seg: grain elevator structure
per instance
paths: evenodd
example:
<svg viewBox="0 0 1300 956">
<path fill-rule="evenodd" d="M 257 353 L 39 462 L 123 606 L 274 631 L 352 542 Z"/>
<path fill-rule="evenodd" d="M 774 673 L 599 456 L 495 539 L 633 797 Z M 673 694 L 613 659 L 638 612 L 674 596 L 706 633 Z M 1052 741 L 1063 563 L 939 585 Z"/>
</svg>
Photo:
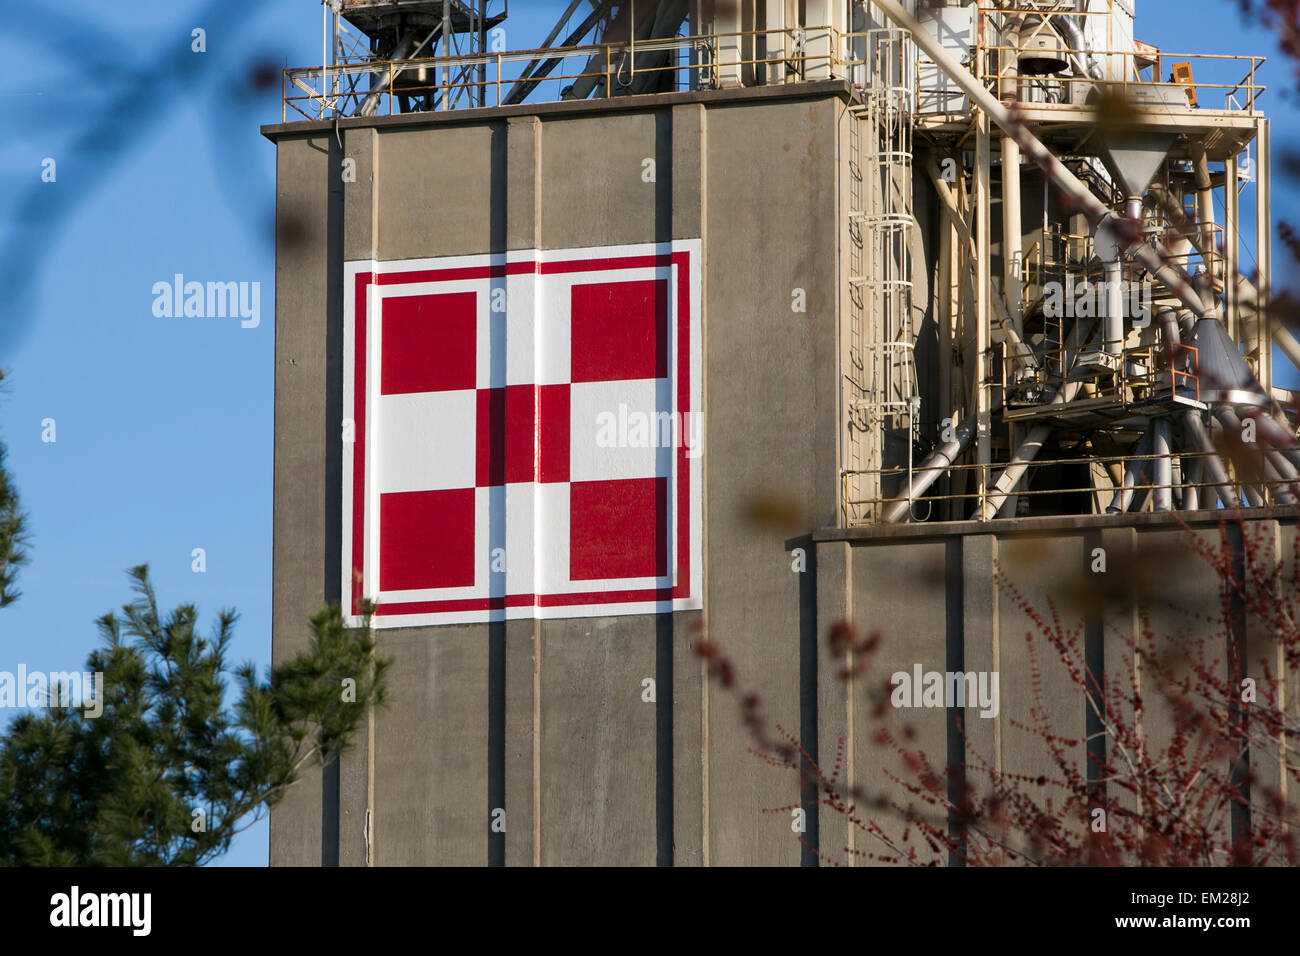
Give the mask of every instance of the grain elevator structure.
<svg viewBox="0 0 1300 956">
<path fill-rule="evenodd" d="M 797 779 L 756 761 L 737 700 L 709 678 L 696 650 L 704 639 L 725 647 L 743 684 L 813 757 L 842 753 L 853 782 L 884 780 L 854 685 L 824 637 L 836 621 L 883 633 L 883 667 L 999 672 L 1001 708 L 958 739 L 944 710 L 914 714 L 916 734 L 938 757 L 969 752 L 1027 774 L 1042 760 L 1011 731 L 1029 708 L 1024 614 L 998 588 L 999 573 L 1047 597 L 1097 552 L 1139 557 L 1191 533 L 1217 537 L 1220 514 L 1239 510 L 1284 553 L 1293 541 L 1297 471 L 1292 394 L 1274 383 L 1273 355 L 1300 361 L 1300 343 L 1270 318 L 1269 124 L 1261 109 L 1263 59 L 1162 50 L 1159 21 L 1135 27 L 1134 0 L 878 0 L 601 0 L 554 3 L 553 29 L 524 40 L 503 0 L 333 0 L 323 6 L 323 64 L 285 71 L 283 122 L 263 129 L 277 148 L 274 656 L 303 647 L 310 613 L 333 600 L 356 620 L 368 600 L 392 696 L 340 761 L 303 779 L 270 818 L 273 865 L 796 865 L 863 849 L 842 817 L 812 808 L 802 835 L 781 810 L 807 797 Z M 1079 611 L 1097 659 L 1118 667 L 1112 631 L 1176 604 L 1217 600 L 1214 575 L 1190 558 L 1160 583 L 1109 590 Z M 1083 698 L 1060 692 L 1051 703 L 1063 725 L 1085 731 Z M 1251 427 L 1260 441 L 1234 454 Z"/>
</svg>

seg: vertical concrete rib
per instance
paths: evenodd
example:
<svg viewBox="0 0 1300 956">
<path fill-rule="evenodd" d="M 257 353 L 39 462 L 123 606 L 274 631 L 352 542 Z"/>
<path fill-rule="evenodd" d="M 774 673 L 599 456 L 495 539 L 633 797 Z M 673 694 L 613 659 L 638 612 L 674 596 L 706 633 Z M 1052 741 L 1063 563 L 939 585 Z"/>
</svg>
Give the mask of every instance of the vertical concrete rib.
<svg viewBox="0 0 1300 956">
<path fill-rule="evenodd" d="M 536 688 L 540 679 L 542 629 L 537 621 L 518 621 L 505 624 L 502 764 L 503 788 L 502 799 L 507 810 L 507 827 L 504 836 L 504 864 L 515 866 L 537 865 L 540 861 L 539 816 L 540 732 L 538 721 L 542 702 Z M 500 243 L 493 243 L 493 252 L 539 249 L 539 159 L 542 146 L 542 124 L 536 116 L 508 118 L 502 128 L 502 149 L 494 151 L 493 162 L 504 182 Z"/>
<path fill-rule="evenodd" d="M 326 250 L 326 280 L 328 293 L 323 342 L 325 361 L 325 402 L 322 431 L 324 437 L 325 499 L 327 503 L 323 517 L 321 558 L 325 602 L 334 603 L 341 601 L 339 558 L 341 551 L 341 524 L 334 503 L 342 501 L 342 452 L 343 310 L 342 303 L 344 250 L 345 194 L 342 174 L 344 146 L 340 135 L 328 139 Z M 322 777 L 321 865 L 327 867 L 340 865 L 341 757 L 336 757 L 324 766 Z"/>
<path fill-rule="evenodd" d="M 1228 604 L 1228 627 L 1225 674 L 1229 688 L 1239 688 L 1248 669 L 1245 595 L 1237 587 L 1230 589 Z M 1248 838 L 1251 827 L 1251 754 L 1247 746 L 1230 766 L 1230 778 L 1245 799 L 1246 806 L 1233 802 L 1231 817 L 1231 837 L 1234 844 Z M 1231 580 L 1245 585 L 1245 553 L 1246 543 L 1242 525 L 1229 523 L 1225 527 L 1225 537 L 1231 549 Z M 1237 713 L 1242 709 L 1240 703 L 1229 706 L 1230 713 Z"/>
<path fill-rule="evenodd" d="M 1001 673 L 1000 622 L 1000 603 L 996 580 L 996 563 L 998 559 L 998 538 L 994 535 L 968 535 L 962 539 L 961 569 L 963 662 L 965 671 Z M 997 718 L 979 719 L 977 707 L 968 706 L 963 717 L 965 759 L 973 767 L 987 766 L 1001 772 L 1003 728 L 1008 708 L 1000 705 Z M 1006 681 L 999 679 L 999 693 L 1007 694 Z"/>
<path fill-rule="evenodd" d="M 1085 536 L 1082 575 L 1096 582 L 1094 591 L 1102 596 L 1095 609 L 1090 608 L 1085 639 L 1085 652 L 1090 670 L 1103 676 L 1108 686 L 1116 689 L 1109 695 L 1112 703 L 1131 697 L 1134 682 L 1141 686 L 1141 657 L 1135 652 L 1141 635 L 1140 600 L 1136 584 L 1141 559 L 1139 538 L 1135 527 L 1103 528 Z M 1089 708 L 1085 727 L 1090 740 L 1086 751 L 1089 755 L 1089 780 L 1094 780 L 1100 765 L 1095 761 L 1114 758 L 1113 745 L 1106 739 L 1092 736 L 1103 731 L 1102 722 Z M 1138 809 L 1130 791 L 1122 787 L 1107 787 L 1097 784 L 1097 794 L 1106 807 L 1117 805 L 1130 810 Z M 1096 548 L 1101 548 L 1106 562 L 1104 572 L 1094 572 Z M 1141 721 L 1143 714 L 1125 714 L 1127 720 Z"/>
<path fill-rule="evenodd" d="M 799 741 L 809 757 L 800 759 L 802 782 L 799 798 L 804 812 L 805 827 L 801 852 L 801 866 L 818 866 L 819 817 L 816 805 L 819 793 L 813 770 L 819 762 L 818 729 L 818 636 L 819 624 L 816 550 L 810 534 L 786 543 L 790 549 L 802 549 L 807 563 L 805 570 L 800 574 L 799 605 Z"/>
<path fill-rule="evenodd" d="M 965 606 L 964 547 L 962 538 L 950 538 L 945 541 L 944 593 L 945 597 L 946 660 L 945 670 L 949 673 L 965 673 Z M 966 769 L 965 715 L 961 709 L 950 706 L 947 710 L 947 737 L 946 766 L 948 773 L 947 795 L 951 805 L 961 807 L 966 801 L 966 788 L 968 784 Z M 948 865 L 964 866 L 964 834 L 962 824 L 949 813 L 949 835 L 958 848 L 957 852 L 949 852 Z"/>
<path fill-rule="evenodd" d="M 306 198 L 318 188 L 329 190 L 331 150 L 326 136 L 318 134 L 281 140 L 277 149 L 277 221 L 275 367 L 275 455 L 272 630 L 272 663 L 279 664 L 307 648 L 310 637 L 308 620 L 325 601 L 330 585 L 323 570 L 327 565 L 323 528 L 334 510 L 326 500 L 328 373 L 323 325 L 329 316 L 328 258 L 329 206 Z M 270 864 L 312 866 L 322 863 L 322 775 L 308 770 L 277 807 L 270 821 Z M 283 315 L 316 316 L 316 321 L 278 321 Z"/>
<path fill-rule="evenodd" d="M 703 692 L 700 663 L 694 650 L 703 636 L 703 611 L 674 613 L 670 647 L 671 687 L 659 686 L 660 707 L 671 706 L 671 819 L 672 859 L 673 865 L 700 865 L 703 861 L 703 753 L 702 748 Z M 707 164 L 707 113 L 702 103 L 672 106 L 669 150 L 671 239 L 704 238 Z M 708 468 L 707 442 L 704 438 L 702 466 Z"/>
<path fill-rule="evenodd" d="M 513 806 L 507 806 L 506 779 L 507 671 L 507 623 L 503 617 L 487 624 L 487 753 L 486 757 L 487 801 L 483 814 L 487 825 L 487 865 L 504 867 Z M 511 126 L 493 125 L 489 148 L 489 250 L 497 262 L 504 262 L 512 203 L 510 157 L 510 138 Z M 504 547 L 506 539 L 503 493 L 490 495 L 488 509 L 488 547 Z M 491 349 L 504 351 L 510 327 L 493 325 Z M 489 584 L 489 593 L 494 597 L 505 597 L 505 575 L 494 571 Z M 504 277 L 493 279 L 493 294 L 504 288 Z M 493 420 L 490 427 L 504 431 L 504 421 Z"/>
<path fill-rule="evenodd" d="M 377 217 L 376 192 L 378 134 L 372 127 L 341 131 L 342 154 L 340 163 L 334 165 L 331 188 L 341 190 L 342 222 L 339 237 L 341 244 L 339 262 L 373 259 L 375 255 Z M 367 865 L 367 817 L 373 813 L 373 752 L 374 712 L 370 710 L 351 747 L 341 758 L 338 785 L 338 864 L 345 866 Z M 331 467 L 337 457 L 338 479 L 328 491 L 326 581 L 333 581 L 333 600 L 341 599 L 341 497 L 342 463 L 340 443 L 337 455 L 331 455 Z M 336 333 L 330 335 L 328 347 L 332 363 L 339 366 L 337 379 L 330 382 L 331 398 L 337 409 L 326 417 L 337 424 L 327 426 L 327 433 L 341 436 L 342 406 L 342 319 L 341 304 Z M 342 160 L 351 160 L 348 181 L 343 177 Z M 341 272 L 336 282 L 331 279 L 331 288 L 344 288 Z"/>
<path fill-rule="evenodd" d="M 853 753 L 851 701 L 854 683 L 841 675 L 849 664 L 845 655 L 819 654 L 817 660 L 817 702 L 818 706 L 817 737 L 819 764 L 827 778 L 832 775 L 837 753 Z M 818 578 L 816 592 L 816 613 L 824 632 L 838 623 L 854 623 L 852 596 L 853 561 L 858 550 L 843 541 L 829 541 L 816 545 L 816 565 Z M 850 844 L 852 829 L 842 813 L 816 813 L 819 851 L 838 859 Z M 849 785 L 842 769 L 838 783 Z"/>
<path fill-rule="evenodd" d="M 1285 710 L 1287 668 L 1284 643 L 1270 628 L 1268 620 L 1261 620 L 1259 614 L 1248 614 L 1245 621 L 1244 650 L 1242 665 L 1242 678 L 1253 678 L 1261 694 L 1266 681 L 1260 667 L 1261 662 L 1267 662 L 1277 686 L 1277 707 Z M 1273 586 L 1282 591 L 1288 579 L 1277 575 L 1283 560 L 1283 527 L 1278 521 L 1270 519 L 1252 523 L 1243 546 L 1251 558 L 1253 580 L 1247 583 L 1258 595 L 1269 594 Z M 1267 793 L 1274 792 L 1286 799 L 1286 774 L 1283 769 L 1286 758 L 1284 738 L 1280 735 L 1265 748 L 1267 753 L 1252 754 L 1250 762 L 1258 789 L 1254 801 L 1256 805 L 1264 805 Z M 1258 723 L 1250 728 L 1256 739 L 1263 736 Z M 1260 588 L 1271 579 L 1274 583 L 1271 587 Z M 1236 690 L 1240 691 L 1241 685 L 1239 681 Z"/>
<path fill-rule="evenodd" d="M 675 696 L 674 645 L 675 617 L 669 610 L 655 615 L 655 676 L 656 688 L 655 717 L 655 817 L 656 865 L 671 867 L 674 863 L 674 720 Z M 662 248 L 675 237 L 678 219 L 687 217 L 686 211 L 679 209 L 675 200 L 675 187 L 678 165 L 674 144 L 676 115 L 673 110 L 659 110 L 654 113 L 655 137 L 655 165 L 654 240 Z"/>
</svg>

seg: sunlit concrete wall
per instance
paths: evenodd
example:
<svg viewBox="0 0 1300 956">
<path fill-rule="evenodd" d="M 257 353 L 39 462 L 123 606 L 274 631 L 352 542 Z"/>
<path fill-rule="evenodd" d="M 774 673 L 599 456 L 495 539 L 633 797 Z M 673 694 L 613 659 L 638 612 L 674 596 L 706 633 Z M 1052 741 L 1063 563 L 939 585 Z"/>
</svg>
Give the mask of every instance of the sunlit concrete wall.
<svg viewBox="0 0 1300 956">
<path fill-rule="evenodd" d="M 808 856 L 781 815 L 761 812 L 796 799 L 792 781 L 757 768 L 735 702 L 706 687 L 693 649 L 707 632 L 723 643 L 774 717 L 798 734 L 814 710 L 813 673 L 799 655 L 816 641 L 812 574 L 791 572 L 793 537 L 837 520 L 837 399 L 841 142 L 848 91 L 842 82 L 633 98 L 267 128 L 278 152 L 274 657 L 279 661 L 306 645 L 308 616 L 325 601 L 339 600 L 342 262 L 370 258 L 382 260 L 699 239 L 703 240 L 704 612 L 380 630 L 379 651 L 392 661 L 390 702 L 336 767 L 309 774 L 271 815 L 271 861 L 279 864 L 405 864 L 798 864 Z M 762 518 L 766 500 L 793 514 L 793 527 Z M 657 702 L 642 701 L 644 679 L 656 679 Z M 492 810 L 506 810 L 505 833 L 491 830 Z M 355 160 L 355 181 L 342 182 L 344 160 Z M 806 312 L 792 309 L 796 288 L 807 301 Z"/>
</svg>

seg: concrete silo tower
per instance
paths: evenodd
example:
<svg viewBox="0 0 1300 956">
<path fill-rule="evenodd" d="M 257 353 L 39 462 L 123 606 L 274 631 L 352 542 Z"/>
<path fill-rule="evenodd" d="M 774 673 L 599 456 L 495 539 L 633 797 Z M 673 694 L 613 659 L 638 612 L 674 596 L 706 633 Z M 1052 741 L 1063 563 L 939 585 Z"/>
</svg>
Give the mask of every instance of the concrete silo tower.
<svg viewBox="0 0 1300 956">
<path fill-rule="evenodd" d="M 1258 59 L 1174 57 L 1135 37 L 1132 4 L 1119 0 L 1003 5 L 768 0 L 556 3 L 553 29 L 521 43 L 503 2 L 337 0 L 325 9 L 325 65 L 286 71 L 283 123 L 265 128 L 278 153 L 275 577 L 277 658 L 307 640 L 306 617 L 324 600 L 340 601 L 357 621 L 370 601 L 381 652 L 391 660 L 392 706 L 369 717 L 361 745 L 296 789 L 272 814 L 273 864 L 800 864 L 855 843 L 843 820 L 814 814 L 801 835 L 777 809 L 810 795 L 753 760 L 742 716 L 708 681 L 695 650 L 706 635 L 723 644 L 769 710 L 814 756 L 845 747 L 846 773 L 864 781 L 879 769 L 852 688 L 817 637 L 839 619 L 895 633 L 887 665 L 1001 673 L 1002 708 L 958 741 L 948 712 L 918 717 L 919 738 L 939 754 L 971 749 L 1007 768 L 1035 766 L 1000 730 L 1025 716 L 1019 611 L 999 597 L 995 568 L 1037 563 L 1048 581 L 1102 547 L 1127 552 L 1241 506 L 1282 540 L 1294 533 L 1295 427 L 1272 380 L 1268 288 L 1268 122 L 1259 109 Z M 1250 420 L 1269 438 L 1255 473 L 1226 458 L 1216 440 Z M 1150 595 L 1089 611 L 1090 647 L 1105 649 L 1104 622 L 1134 621 Z M 1254 229 L 1255 278 L 1241 276 L 1247 217 Z M 1086 732 L 1085 706 L 1062 703 L 1063 719 Z M 1300 349 L 1284 330 L 1276 343 L 1295 359 Z"/>
</svg>

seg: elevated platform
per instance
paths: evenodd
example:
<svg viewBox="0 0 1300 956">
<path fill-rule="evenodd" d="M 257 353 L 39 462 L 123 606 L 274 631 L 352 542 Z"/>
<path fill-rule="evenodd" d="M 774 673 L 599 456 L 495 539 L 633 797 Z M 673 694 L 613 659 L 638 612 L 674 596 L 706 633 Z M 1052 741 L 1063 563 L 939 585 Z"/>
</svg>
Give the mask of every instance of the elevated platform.
<svg viewBox="0 0 1300 956">
<path fill-rule="evenodd" d="M 340 13 L 346 21 L 368 36 L 398 26 L 433 28 L 443 22 L 444 0 L 342 0 Z M 481 26 L 478 22 L 478 14 L 472 5 L 459 0 L 450 0 L 451 32 L 469 32 L 476 29 L 489 30 L 507 19 L 504 12 L 485 18 Z"/>
<path fill-rule="evenodd" d="M 1166 108 L 1143 112 L 1125 122 L 1125 129 L 1132 131 L 1178 131 L 1179 135 L 1169 154 L 1173 158 L 1191 159 L 1190 144 L 1204 145 L 1209 161 L 1223 161 L 1241 151 L 1256 135 L 1259 123 L 1266 120 L 1262 114 L 1241 110 L 1212 110 L 1189 108 Z M 1034 130 L 1037 136 L 1058 155 L 1095 155 L 1101 152 L 1101 141 L 1110 125 L 1100 120 L 1094 107 L 1068 104 L 1024 104 L 1019 114 Z M 950 114 L 918 115 L 915 133 L 918 140 L 949 147 L 960 145 L 973 133 L 974 117 L 972 113 L 960 116 Z M 995 126 L 992 136 L 1000 140 L 1002 133 Z"/>
</svg>

